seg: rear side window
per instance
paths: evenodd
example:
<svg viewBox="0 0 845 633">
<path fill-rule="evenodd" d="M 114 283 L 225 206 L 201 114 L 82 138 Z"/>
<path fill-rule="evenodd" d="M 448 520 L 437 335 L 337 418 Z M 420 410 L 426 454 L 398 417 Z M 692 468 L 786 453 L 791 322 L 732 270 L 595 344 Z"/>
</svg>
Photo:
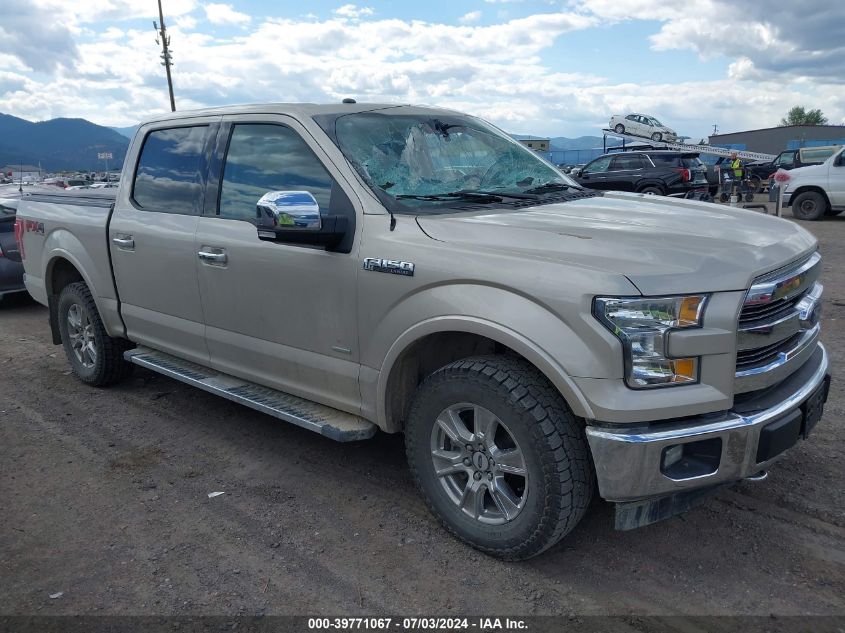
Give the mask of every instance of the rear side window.
<svg viewBox="0 0 845 633">
<path fill-rule="evenodd" d="M 638 155 L 622 155 L 614 157 L 610 171 L 629 170 L 642 168 L 643 166 L 642 158 Z"/>
<path fill-rule="evenodd" d="M 332 188 L 332 178 L 320 161 L 300 136 L 292 129 L 281 125 L 269 124 L 236 124 L 233 129 L 225 164 L 220 195 L 219 217 L 252 221 L 256 220 L 256 204 L 263 195 L 272 191 L 298 191 L 311 193 L 319 204 L 321 215 L 328 215 Z"/>
<path fill-rule="evenodd" d="M 165 213 L 198 214 L 202 188 L 201 166 L 208 126 L 195 126 L 152 131 L 146 138 L 138 163 L 133 190 L 133 199 L 138 206 L 145 210 Z"/>
<path fill-rule="evenodd" d="M 654 165 L 659 167 L 664 166 L 679 166 L 679 156 L 675 154 L 659 154 L 655 153 L 649 155 Z"/>
<path fill-rule="evenodd" d="M 704 164 L 699 157 L 683 157 L 682 162 L 683 166 L 689 169 L 695 169 L 704 166 Z"/>
</svg>

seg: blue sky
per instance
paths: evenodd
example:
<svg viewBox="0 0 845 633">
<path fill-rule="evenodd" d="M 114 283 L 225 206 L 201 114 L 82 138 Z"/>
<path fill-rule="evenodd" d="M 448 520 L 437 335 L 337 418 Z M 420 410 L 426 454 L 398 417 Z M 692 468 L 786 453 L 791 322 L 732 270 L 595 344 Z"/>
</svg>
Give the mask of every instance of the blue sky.
<svg viewBox="0 0 845 633">
<path fill-rule="evenodd" d="M 715 123 L 724 132 L 775 125 L 793 104 L 822 109 L 833 124 L 845 122 L 845 4 L 814 0 L 778 5 L 710 0 L 686 0 L 682 5 L 648 0 L 497 0 L 347 3 L 318 0 L 305 3 L 283 3 L 255 0 L 226 3 L 195 0 L 162 0 L 174 50 L 174 81 L 178 109 L 259 101 L 333 101 L 349 95 L 363 101 L 427 103 L 448 106 L 482 116 L 514 133 L 572 137 L 598 133 L 612 113 L 647 112 L 694 139 L 708 136 Z M 85 118 L 104 125 L 127 126 L 168 109 L 166 87 L 152 25 L 158 11 L 154 0 L 9 0 L 0 28 L 0 111 L 33 120 L 64 116 Z"/>
</svg>

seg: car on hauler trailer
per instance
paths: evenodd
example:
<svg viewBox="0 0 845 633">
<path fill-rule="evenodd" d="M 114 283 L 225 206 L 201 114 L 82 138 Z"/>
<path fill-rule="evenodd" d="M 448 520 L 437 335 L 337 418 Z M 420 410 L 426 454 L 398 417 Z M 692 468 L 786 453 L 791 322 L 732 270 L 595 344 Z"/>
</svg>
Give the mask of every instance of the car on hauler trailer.
<svg viewBox="0 0 845 633">
<path fill-rule="evenodd" d="M 141 125 L 130 146 L 118 190 L 27 196 L 18 207 L 17 229 L 29 293 L 49 308 L 53 341 L 63 345 L 74 374 L 92 386 L 112 385 L 140 365 L 340 441 L 364 440 L 378 431 L 404 433 L 410 471 L 429 507 L 452 533 L 482 551 L 508 559 L 523 559 L 540 553 L 565 536 L 584 515 L 595 492 L 616 506 L 616 527 L 626 530 L 677 514 L 722 485 L 759 475 L 812 430 L 821 417 L 829 382 L 827 355 L 819 341 L 820 259 L 815 238 L 791 221 L 739 209 L 640 194 L 588 191 L 498 129 L 469 115 L 439 108 L 345 103 L 336 105 L 276 104 L 172 113 Z"/>
</svg>

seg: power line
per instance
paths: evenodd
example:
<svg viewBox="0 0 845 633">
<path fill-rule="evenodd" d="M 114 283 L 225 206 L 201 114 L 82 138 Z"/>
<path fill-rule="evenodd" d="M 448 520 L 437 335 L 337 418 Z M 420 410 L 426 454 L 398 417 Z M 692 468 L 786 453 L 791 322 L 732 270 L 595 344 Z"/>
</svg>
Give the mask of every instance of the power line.
<svg viewBox="0 0 845 633">
<path fill-rule="evenodd" d="M 168 85 L 170 102 L 172 111 L 176 111 L 171 72 L 172 59 L 170 51 L 170 38 L 167 34 L 162 7 L 161 0 L 158 0 L 158 5 L 160 21 L 160 29 L 157 23 L 153 20 L 154 28 L 159 33 L 155 43 L 160 43 L 162 47 L 161 64 L 165 67 Z"/>
</svg>

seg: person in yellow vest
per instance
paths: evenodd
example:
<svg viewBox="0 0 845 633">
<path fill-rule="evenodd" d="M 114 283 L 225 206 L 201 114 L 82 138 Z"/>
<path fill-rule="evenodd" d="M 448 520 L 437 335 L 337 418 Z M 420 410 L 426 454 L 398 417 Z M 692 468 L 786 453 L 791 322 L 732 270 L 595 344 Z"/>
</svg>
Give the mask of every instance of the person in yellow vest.
<svg viewBox="0 0 845 633">
<path fill-rule="evenodd" d="M 743 176 L 743 167 L 742 163 L 738 157 L 736 151 L 732 151 L 730 156 L 730 160 L 729 165 L 732 171 L 732 175 L 735 180 L 741 181 Z"/>
</svg>

